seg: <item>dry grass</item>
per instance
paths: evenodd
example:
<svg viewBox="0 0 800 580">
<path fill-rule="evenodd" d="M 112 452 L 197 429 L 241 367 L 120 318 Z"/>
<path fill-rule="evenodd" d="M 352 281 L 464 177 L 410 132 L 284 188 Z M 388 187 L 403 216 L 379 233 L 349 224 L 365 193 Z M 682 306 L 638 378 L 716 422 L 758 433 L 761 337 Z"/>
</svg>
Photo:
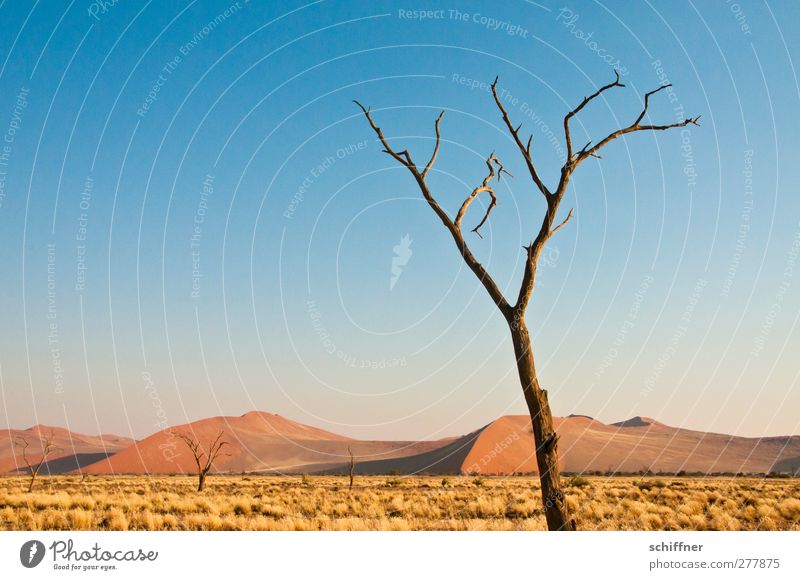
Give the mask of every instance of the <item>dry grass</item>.
<svg viewBox="0 0 800 580">
<path fill-rule="evenodd" d="M 91 477 L 82 482 L 78 476 L 43 477 L 33 493 L 27 493 L 23 478 L 0 478 L 0 530 L 481 530 L 544 530 L 546 524 L 540 510 L 539 488 L 530 477 L 447 477 L 444 484 L 441 477 L 356 477 L 356 487 L 348 492 L 346 478 L 333 476 L 276 477 L 266 476 L 210 476 L 205 492 L 197 494 L 193 477 Z M 655 479 L 593 477 L 580 480 L 568 480 L 567 497 L 582 530 L 800 530 L 800 484 L 797 480 L 696 478 Z"/>
</svg>

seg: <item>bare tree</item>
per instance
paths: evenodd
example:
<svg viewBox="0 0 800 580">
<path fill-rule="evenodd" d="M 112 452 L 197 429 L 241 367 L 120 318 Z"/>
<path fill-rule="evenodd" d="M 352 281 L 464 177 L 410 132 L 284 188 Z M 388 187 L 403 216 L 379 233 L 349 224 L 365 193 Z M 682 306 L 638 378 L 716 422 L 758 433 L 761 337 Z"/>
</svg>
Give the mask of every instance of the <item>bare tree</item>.
<svg viewBox="0 0 800 580">
<path fill-rule="evenodd" d="M 352 490 L 354 482 L 355 464 L 354 456 L 350 446 L 348 446 L 348 451 L 350 459 L 349 466 L 349 472 L 348 470 L 349 478 L 349 490 Z"/>
<path fill-rule="evenodd" d="M 175 432 L 174 435 L 181 439 L 188 447 L 196 463 L 198 479 L 198 492 L 202 492 L 204 487 L 206 477 L 213 465 L 213 462 L 220 456 L 228 455 L 221 452 L 222 447 L 229 444 L 221 439 L 225 431 L 221 430 L 216 437 L 210 444 L 207 451 L 201 447 L 200 443 L 191 435 L 184 433 Z"/>
<path fill-rule="evenodd" d="M 370 109 L 356 102 L 383 146 L 383 150 L 411 173 L 424 198 L 449 232 L 465 263 L 476 276 L 509 325 L 521 385 L 531 419 L 545 515 L 549 530 L 576 530 L 576 523 L 570 515 L 561 484 L 558 462 L 557 440 L 546 390 L 542 388 L 537 375 L 531 341 L 525 318 L 525 314 L 534 290 L 539 257 L 548 240 L 571 220 L 573 209 L 558 223 L 557 214 L 575 169 L 588 158 L 599 158 L 599 151 L 616 138 L 638 131 L 659 131 L 698 123 L 699 117 L 685 119 L 677 123 L 662 125 L 643 123 L 647 116 L 650 97 L 671 85 L 663 85 L 645 94 L 643 109 L 631 124 L 612 132 L 593 145 L 591 141 L 577 151 L 573 151 L 569 121 L 593 100 L 609 89 L 624 86 L 615 70 L 615 81 L 598 89 L 565 115 L 563 122 L 566 145 L 566 159 L 561 169 L 560 178 L 554 190 L 549 189 L 540 177 L 535 165 L 531 148 L 532 134 L 525 143 L 520 136 L 521 124 L 515 128 L 497 92 L 497 78 L 491 86 L 493 97 L 505 125 L 521 154 L 528 172 L 539 193 L 545 198 L 546 210 L 537 234 L 531 243 L 523 248 L 526 255 L 524 271 L 516 302 L 511 304 L 489 274 L 472 253 L 462 233 L 462 222 L 472 202 L 483 192 L 491 198 L 482 217 L 472 231 L 480 236 L 480 229 L 488 220 L 497 200 L 491 180 L 500 181 L 503 173 L 508 173 L 493 152 L 486 159 L 487 173 L 482 182 L 465 198 L 453 219 L 439 204 L 430 189 L 426 179 L 437 158 L 441 139 L 440 126 L 444 111 L 435 120 L 435 144 L 429 160 L 420 171 L 407 149 L 398 152 L 391 146 L 380 128 L 373 120 Z"/>
<path fill-rule="evenodd" d="M 27 454 L 30 444 L 26 437 L 22 435 L 18 435 L 15 439 L 15 446 L 20 448 L 23 459 L 28 469 L 30 477 L 28 492 L 31 492 L 35 483 L 37 477 L 42 467 L 46 462 L 48 457 L 62 450 L 53 443 L 54 435 L 52 429 L 47 436 L 40 440 L 42 454 L 38 462 L 29 458 Z"/>
</svg>

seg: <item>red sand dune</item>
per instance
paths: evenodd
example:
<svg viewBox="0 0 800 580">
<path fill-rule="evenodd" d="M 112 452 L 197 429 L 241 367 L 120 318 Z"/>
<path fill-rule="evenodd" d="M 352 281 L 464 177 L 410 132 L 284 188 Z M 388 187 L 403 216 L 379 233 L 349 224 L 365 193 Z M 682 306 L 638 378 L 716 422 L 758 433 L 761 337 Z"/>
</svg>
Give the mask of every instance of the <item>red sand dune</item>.
<svg viewBox="0 0 800 580">
<path fill-rule="evenodd" d="M 356 473 L 449 473 L 504 474 L 537 472 L 530 422 L 528 416 L 505 416 L 466 436 L 425 442 L 395 441 L 361 441 L 298 423 L 277 415 L 263 412 L 251 412 L 238 417 L 214 417 L 158 432 L 138 442 L 114 436 L 93 437 L 71 433 L 65 429 L 53 428 L 57 445 L 63 449 L 57 460 L 48 463 L 51 472 L 69 471 L 81 466 L 85 472 L 97 474 L 158 474 L 195 472 L 194 460 L 184 443 L 174 432 L 191 434 L 205 449 L 221 430 L 226 444 L 214 465 L 214 472 L 246 472 L 313 473 L 346 471 L 349 463 L 348 446 L 356 457 Z M 586 416 L 571 415 L 553 420 L 558 433 L 562 469 L 567 472 L 608 471 L 627 473 L 649 470 L 656 472 L 744 472 L 795 471 L 800 468 L 800 436 L 746 438 L 674 428 L 643 416 L 608 425 Z M 14 434 L 26 434 L 31 441 L 31 450 L 40 449 L 39 434 L 50 431 L 49 427 L 37 427 L 24 431 L 0 430 L 0 472 L 12 471 L 21 464 L 18 456 L 14 463 L 13 440 Z"/>
<path fill-rule="evenodd" d="M 673 428 L 645 417 L 636 417 L 610 426 L 586 416 L 571 416 L 564 418 L 553 418 L 558 435 L 561 469 L 567 472 L 608 471 L 628 473 L 645 470 L 669 472 L 685 471 L 706 473 L 721 472 L 765 473 L 775 469 L 786 471 L 796 464 L 800 451 L 800 436 L 747 438 Z M 463 437 L 438 450 L 412 457 L 359 464 L 358 471 L 362 473 L 461 473 L 494 474 L 537 473 L 530 419 L 526 416 L 504 416 L 480 430 Z"/>
<path fill-rule="evenodd" d="M 633 472 L 644 470 L 669 472 L 694 471 L 706 473 L 717 472 L 745 472 L 752 473 L 769 472 L 778 461 L 800 454 L 800 437 L 746 438 L 674 428 L 645 417 L 637 417 L 619 423 L 608 425 L 584 416 L 555 418 L 555 427 L 558 434 L 562 470 L 569 472 L 604 471 Z M 484 428 L 464 462 L 461 471 L 489 474 L 537 471 L 530 420 L 527 416 L 505 416 Z"/>
<path fill-rule="evenodd" d="M 228 443 L 223 449 L 223 453 L 214 464 L 214 472 L 302 472 L 319 471 L 349 462 L 348 446 L 358 462 L 418 454 L 448 442 L 368 441 L 356 440 L 295 422 L 275 414 L 254 411 L 238 417 L 214 417 L 164 430 L 148 437 L 119 453 L 88 467 L 85 471 L 94 474 L 189 473 L 195 470 L 194 460 L 184 442 L 173 434 L 177 432 L 189 434 L 205 449 L 220 431 L 224 431 L 223 440 Z"/>
<path fill-rule="evenodd" d="M 25 453 L 32 463 L 39 461 L 42 455 L 43 440 L 52 433 L 54 443 L 59 451 L 49 456 L 42 473 L 49 472 L 55 473 L 69 471 L 81 466 L 93 463 L 104 457 L 115 453 L 130 446 L 135 441 L 131 439 L 114 435 L 104 435 L 94 436 L 71 432 L 65 428 L 37 425 L 28 429 L 0 429 L 0 473 L 13 472 L 27 469 L 20 447 L 14 444 L 22 437 L 30 444 Z"/>
</svg>

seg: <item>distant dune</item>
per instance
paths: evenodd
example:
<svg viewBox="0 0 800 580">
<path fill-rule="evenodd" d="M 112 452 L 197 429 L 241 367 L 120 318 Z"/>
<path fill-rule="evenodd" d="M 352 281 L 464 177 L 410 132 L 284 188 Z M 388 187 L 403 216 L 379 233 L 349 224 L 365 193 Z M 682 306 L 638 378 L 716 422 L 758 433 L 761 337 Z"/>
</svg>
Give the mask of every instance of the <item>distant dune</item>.
<svg viewBox="0 0 800 580">
<path fill-rule="evenodd" d="M 205 447 L 222 430 L 227 444 L 214 466 L 214 472 L 241 473 L 343 473 L 349 468 L 349 447 L 354 454 L 358 474 L 499 474 L 532 473 L 537 471 L 530 420 L 527 416 L 504 416 L 467 435 L 435 441 L 361 441 L 302 424 L 274 414 L 254 411 L 237 417 L 213 417 L 161 431 L 137 442 L 116 436 L 91 437 L 52 427 L 62 453 L 51 458 L 45 467 L 55 474 L 78 469 L 91 474 L 166 474 L 195 472 L 194 460 L 175 432 L 190 434 Z M 562 471 L 577 473 L 594 471 L 624 473 L 644 471 L 661 472 L 739 473 L 796 472 L 800 469 L 800 436 L 748 438 L 674 428 L 647 417 L 636 417 L 608 425 L 582 414 L 553 419 L 559 438 Z M 50 432 L 50 427 L 35 427 L 24 431 L 1 430 L 3 446 L 0 450 L 0 473 L 18 470 L 22 465 L 19 457 L 13 458 L 13 434 L 25 434 L 32 440 L 31 449 L 40 449 L 40 432 Z"/>
<path fill-rule="evenodd" d="M 41 460 L 43 439 L 53 433 L 53 443 L 61 450 L 49 456 L 48 461 L 43 465 L 41 473 L 64 473 L 88 465 L 128 447 L 135 442 L 131 439 L 115 435 L 103 435 L 95 436 L 75 433 L 63 428 L 38 425 L 25 430 L 13 429 L 0 430 L 0 473 L 27 471 L 27 467 L 22 457 L 22 451 L 13 443 L 19 438 L 25 438 L 29 444 L 26 454 L 32 463 Z"/>
<path fill-rule="evenodd" d="M 800 449 L 800 437 L 745 438 L 673 428 L 646 417 L 636 417 L 609 426 L 583 414 L 553 419 L 558 435 L 562 470 L 575 473 L 594 471 L 629 473 L 649 470 L 655 472 L 732 472 L 765 473 L 774 470 L 795 472 L 798 468 Z M 358 465 L 357 472 L 366 474 L 389 473 L 468 473 L 492 475 L 537 472 L 530 418 L 526 416 L 504 416 L 481 429 L 456 440 L 437 450 L 411 457 L 373 461 Z"/>
<path fill-rule="evenodd" d="M 790 464 L 788 458 L 800 456 L 800 436 L 788 437 L 746 438 L 674 428 L 645 417 L 636 417 L 610 426 L 585 416 L 571 416 L 566 418 L 555 418 L 555 427 L 558 434 L 562 470 L 569 472 L 606 471 L 627 473 L 648 470 L 655 472 L 735 472 L 764 473 Z M 527 416 L 505 416 L 487 425 L 475 440 L 461 467 L 460 472 L 490 474 L 524 473 L 537 471 L 530 420 Z"/>
<path fill-rule="evenodd" d="M 92 465 L 84 471 L 95 474 L 190 473 L 195 470 L 194 461 L 183 442 L 171 433 L 176 432 L 190 434 L 204 446 L 214 439 L 221 429 L 225 432 L 223 438 L 228 444 L 223 449 L 224 454 L 213 464 L 217 472 L 273 472 L 288 473 L 318 471 L 330 469 L 349 462 L 348 446 L 358 462 L 420 454 L 447 442 L 386 441 L 361 441 L 298 423 L 275 414 L 254 411 L 238 417 L 215 417 L 161 431 L 144 439 L 120 453 Z"/>
</svg>

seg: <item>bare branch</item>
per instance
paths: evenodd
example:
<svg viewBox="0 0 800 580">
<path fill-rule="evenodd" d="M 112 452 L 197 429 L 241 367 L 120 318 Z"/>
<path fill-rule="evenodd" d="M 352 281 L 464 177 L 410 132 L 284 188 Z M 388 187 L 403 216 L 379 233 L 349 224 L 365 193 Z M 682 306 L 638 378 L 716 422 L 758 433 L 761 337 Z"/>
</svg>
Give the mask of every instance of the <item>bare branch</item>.
<svg viewBox="0 0 800 580">
<path fill-rule="evenodd" d="M 199 471 L 202 469 L 202 460 L 205 455 L 205 453 L 200 447 L 199 443 L 191 436 L 187 434 L 178 432 L 173 432 L 173 434 L 182 440 L 186 444 L 190 451 Z"/>
<path fill-rule="evenodd" d="M 634 125 L 638 125 L 646 114 L 648 109 L 650 96 L 659 92 L 660 91 L 672 86 L 671 82 L 666 84 L 662 85 L 655 89 L 651 91 L 646 93 L 644 99 L 644 105 L 643 109 L 641 113 L 634 123 Z"/>
<path fill-rule="evenodd" d="M 408 151 L 404 150 L 397 152 L 389 145 L 380 128 L 374 122 L 371 116 L 370 109 L 366 108 L 359 102 L 355 100 L 353 102 L 360 108 L 369 122 L 372 128 L 375 132 L 384 148 L 384 152 L 390 155 L 403 165 L 410 169 L 413 168 L 416 172 L 416 167 L 412 160 Z"/>
<path fill-rule="evenodd" d="M 477 226 L 471 230 L 474 234 L 475 233 L 482 239 L 483 237 L 480 233 L 480 229 L 488 219 L 490 213 L 497 203 L 497 199 L 493 191 L 491 189 L 487 191 L 490 194 L 491 200 L 489 205 L 483 217 Z"/>
<path fill-rule="evenodd" d="M 589 141 L 584 146 L 579 152 L 574 154 L 571 159 L 575 160 L 580 158 L 582 156 L 587 154 L 592 142 L 593 141 Z M 591 156 L 598 158 L 602 158 L 599 155 L 593 154 Z"/>
<path fill-rule="evenodd" d="M 639 125 L 635 124 L 613 132 L 606 137 L 576 160 L 575 166 L 590 156 L 594 157 L 598 157 L 596 152 L 613 140 L 626 134 L 639 131 L 662 131 L 677 128 L 684 127 L 690 124 L 700 127 L 699 122 L 700 116 L 693 118 L 687 118 L 680 122 L 663 125 Z"/>
<path fill-rule="evenodd" d="M 591 101 L 607 90 L 616 87 L 624 87 L 625 85 L 619 82 L 620 78 L 618 71 L 615 70 L 615 81 L 603 86 L 590 96 L 584 98 L 582 102 L 565 116 L 563 124 L 564 124 L 565 137 L 567 149 L 567 159 L 568 161 L 572 159 L 572 147 L 569 123 L 570 119 L 578 113 Z"/>
<path fill-rule="evenodd" d="M 423 179 L 427 174 L 435 162 L 439 151 L 440 145 L 440 139 L 441 135 L 440 130 L 440 123 L 442 118 L 444 114 L 444 111 L 442 111 L 439 116 L 436 120 L 435 125 L 435 146 L 431 157 L 421 175 L 422 175 Z"/>
<path fill-rule="evenodd" d="M 15 438 L 14 443 L 15 446 L 20 448 L 21 450 L 23 460 L 31 473 L 32 471 L 32 467 L 30 462 L 27 456 L 27 450 L 30 445 L 28 441 L 25 437 L 21 435 L 17 435 Z"/>
<path fill-rule="evenodd" d="M 588 149 L 584 148 L 576 157 L 570 171 L 588 157 L 599 157 L 596 152 L 613 140 L 626 134 L 639 131 L 661 131 L 676 128 L 684 127 L 690 124 L 699 126 L 699 122 L 700 116 L 687 118 L 679 122 L 669 124 L 657 125 L 642 125 L 641 122 L 647 114 L 649 105 L 649 100 L 651 96 L 673 85 L 669 84 L 664 84 L 653 90 L 646 93 L 644 99 L 644 105 L 642 110 L 634 122 L 630 125 L 613 132 L 608 135 L 594 146 Z"/>
<path fill-rule="evenodd" d="M 497 199 L 493 190 L 489 185 L 492 179 L 496 177 L 498 182 L 503 172 L 508 173 L 497 157 L 493 153 L 486 159 L 486 164 L 489 170 L 488 174 L 484 179 L 481 185 L 475 188 L 462 204 L 457 214 L 454 225 L 460 232 L 462 221 L 470 205 L 479 194 L 485 192 L 490 194 L 491 201 L 481 221 L 472 231 L 482 237 L 479 231 L 487 220 L 492 210 L 497 205 Z M 495 172 L 495 164 L 497 167 L 497 172 Z"/>
<path fill-rule="evenodd" d="M 390 155 L 409 170 L 415 179 L 425 200 L 450 233 L 461 255 L 465 262 L 482 284 L 494 302 L 505 316 L 510 315 L 511 308 L 502 292 L 480 262 L 475 258 L 464 239 L 459 225 L 454 222 L 435 199 L 425 179 L 426 175 L 418 171 L 407 151 L 396 153 L 389 146 L 380 128 L 371 117 L 370 110 L 361 105 L 358 101 L 354 101 L 361 109 L 373 130 Z M 437 120 L 437 144 L 439 141 L 439 124 Z M 498 179 L 501 172 L 509 173 L 501 168 L 498 172 Z M 430 166 L 435 159 L 435 154 L 429 164 Z M 433 151 L 438 155 L 438 146 Z"/>
<path fill-rule="evenodd" d="M 567 224 L 570 220 L 573 215 L 574 209 L 575 208 L 571 208 L 566 218 L 557 226 L 551 231 L 550 236 L 551 237 L 559 230 Z"/>
<path fill-rule="evenodd" d="M 221 451 L 222 447 L 229 444 L 221 439 L 224 433 L 221 429 L 219 433 L 210 446 L 205 467 L 206 472 L 210 470 L 213 462 L 218 456 L 228 454 L 222 454 Z"/>
<path fill-rule="evenodd" d="M 22 450 L 22 456 L 31 477 L 28 488 L 28 492 L 32 491 L 36 479 L 42 467 L 49 456 L 62 451 L 62 449 L 57 447 L 53 442 L 54 434 L 52 429 L 47 436 L 40 440 L 42 448 L 42 455 L 38 462 L 35 463 L 27 457 L 27 450 L 30 445 L 27 439 L 22 434 L 15 437 L 14 445 Z"/>
<path fill-rule="evenodd" d="M 551 194 L 540 178 L 533 162 L 530 149 L 532 140 L 532 136 L 527 140 L 527 145 L 523 144 L 519 137 L 519 133 L 520 125 L 515 129 L 512 124 L 507 112 L 502 103 L 497 91 L 498 76 L 492 84 L 491 87 L 495 102 L 501 113 L 503 120 L 519 149 L 525 161 L 531 177 L 539 190 L 547 199 Z"/>
<path fill-rule="evenodd" d="M 567 159 L 561 170 L 561 177 L 556 190 L 548 200 L 548 207 L 536 239 L 527 248 L 528 258 L 518 299 L 514 308 L 517 316 L 522 315 L 530 300 L 535 284 L 536 271 L 538 258 L 545 244 L 550 237 L 567 224 L 573 214 L 572 209 L 563 222 L 554 227 L 554 222 L 559 205 L 564 196 L 573 172 L 580 163 L 590 157 L 600 158 L 598 151 L 612 140 L 631 132 L 648 130 L 659 131 L 685 126 L 691 124 L 697 125 L 700 117 L 690 118 L 672 124 L 656 125 L 641 125 L 642 120 L 646 117 L 651 96 L 672 85 L 663 85 L 645 94 L 643 109 L 631 125 L 613 132 L 593 146 L 591 141 L 573 155 L 569 124 L 570 119 L 580 112 L 588 104 L 604 92 L 614 87 L 625 87 L 620 81 L 619 75 L 615 70 L 615 80 L 599 89 L 591 95 L 584 98 L 580 104 L 564 117 L 564 127 L 567 144 Z"/>
</svg>

